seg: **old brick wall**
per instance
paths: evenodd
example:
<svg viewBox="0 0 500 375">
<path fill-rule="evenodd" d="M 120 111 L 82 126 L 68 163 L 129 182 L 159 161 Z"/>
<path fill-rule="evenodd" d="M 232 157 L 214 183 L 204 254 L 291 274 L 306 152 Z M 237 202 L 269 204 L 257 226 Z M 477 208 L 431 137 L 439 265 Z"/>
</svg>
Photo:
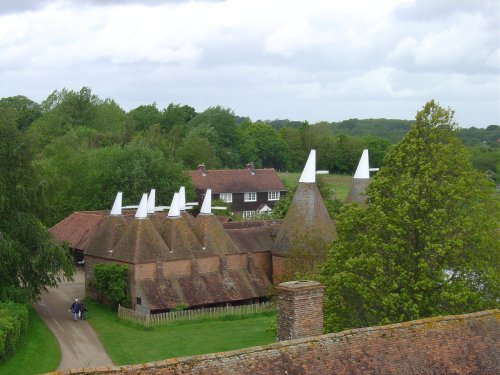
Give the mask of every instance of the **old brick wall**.
<svg viewBox="0 0 500 375">
<path fill-rule="evenodd" d="M 289 341 L 228 352 L 172 359 L 146 364 L 106 368 L 69 370 L 62 374 L 160 374 L 164 375 L 177 374 L 250 374 L 405 374 L 480 374 L 491 375 L 500 373 L 499 310 L 493 310 L 458 316 L 438 317 L 379 327 L 362 328 L 331 334 Z"/>
</svg>

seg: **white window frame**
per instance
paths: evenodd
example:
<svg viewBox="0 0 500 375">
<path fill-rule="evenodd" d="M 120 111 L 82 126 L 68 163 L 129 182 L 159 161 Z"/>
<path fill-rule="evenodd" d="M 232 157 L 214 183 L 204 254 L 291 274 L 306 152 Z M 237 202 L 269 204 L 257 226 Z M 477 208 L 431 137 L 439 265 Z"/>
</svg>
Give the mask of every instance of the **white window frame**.
<svg viewBox="0 0 500 375">
<path fill-rule="evenodd" d="M 242 217 L 246 219 L 252 218 L 255 217 L 256 213 L 255 211 L 243 211 L 242 213 Z"/>
<path fill-rule="evenodd" d="M 232 203 L 233 201 L 232 197 L 232 193 L 220 193 L 219 197 L 221 198 L 219 199 L 226 203 Z"/>
<path fill-rule="evenodd" d="M 255 192 L 245 192 L 244 195 L 244 202 L 256 202 L 257 200 L 257 193 Z"/>
<path fill-rule="evenodd" d="M 280 198 L 280 191 L 269 191 L 268 194 L 268 201 L 278 201 Z"/>
</svg>

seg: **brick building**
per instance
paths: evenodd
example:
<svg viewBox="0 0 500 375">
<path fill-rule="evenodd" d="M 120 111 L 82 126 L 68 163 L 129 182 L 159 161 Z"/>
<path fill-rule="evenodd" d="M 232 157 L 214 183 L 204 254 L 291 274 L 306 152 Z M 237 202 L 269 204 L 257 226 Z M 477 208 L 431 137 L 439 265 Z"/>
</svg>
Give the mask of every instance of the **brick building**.
<svg viewBox="0 0 500 375">
<path fill-rule="evenodd" d="M 315 151 L 312 150 L 287 215 L 283 221 L 250 221 L 222 223 L 211 212 L 212 191 L 208 189 L 199 215 L 194 217 L 186 211 L 178 193 L 174 195 L 168 214 L 163 213 L 147 208 L 148 197 L 145 193 L 136 212 L 121 209 L 121 195 L 118 209 L 115 204 L 112 211 L 76 212 L 50 229 L 57 239 L 68 241 L 73 248 L 84 252 L 86 280 L 92 281 L 95 264 L 117 263 L 127 265 L 130 270 L 129 290 L 133 308 L 144 311 L 158 312 L 172 309 L 179 305 L 194 307 L 257 302 L 268 297 L 273 283 L 283 272 L 283 261 L 296 240 L 321 233 L 320 239 L 326 244 L 334 237 L 335 229 L 322 200 L 315 182 Z M 86 295 L 95 296 L 87 281 Z M 275 175 L 274 170 L 261 170 L 265 175 L 270 171 Z M 257 184 L 251 188 L 257 190 Z"/>
</svg>

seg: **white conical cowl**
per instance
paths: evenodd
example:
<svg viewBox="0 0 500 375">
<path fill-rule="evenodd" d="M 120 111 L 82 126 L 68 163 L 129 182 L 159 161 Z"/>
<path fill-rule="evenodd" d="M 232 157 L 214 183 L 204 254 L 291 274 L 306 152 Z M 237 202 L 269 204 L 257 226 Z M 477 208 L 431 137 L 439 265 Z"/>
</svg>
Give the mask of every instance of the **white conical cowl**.
<svg viewBox="0 0 500 375">
<path fill-rule="evenodd" d="M 179 207 L 181 211 L 185 211 L 186 209 L 186 204 L 185 187 L 183 186 L 181 186 L 179 192 Z"/>
<path fill-rule="evenodd" d="M 115 199 L 113 206 L 109 215 L 118 216 L 122 214 L 122 192 L 118 192 Z"/>
<path fill-rule="evenodd" d="M 355 179 L 366 179 L 370 178 L 369 169 L 369 156 L 368 151 L 366 148 L 363 152 L 359 162 L 355 173 L 354 176 Z"/>
<path fill-rule="evenodd" d="M 155 210 L 155 189 L 151 189 L 150 193 L 148 197 L 147 204 L 147 213 L 150 214 L 154 214 Z"/>
<path fill-rule="evenodd" d="M 175 192 L 173 197 L 171 205 L 168 213 L 168 217 L 179 217 L 180 215 L 179 197 L 179 193 L 177 192 Z"/>
<path fill-rule="evenodd" d="M 311 150 L 307 161 L 303 171 L 299 180 L 299 182 L 306 183 L 315 183 L 316 181 L 316 150 Z"/>
<path fill-rule="evenodd" d="M 138 208 L 135 215 L 135 218 L 140 219 L 148 218 L 147 217 L 147 206 L 148 196 L 145 192 L 142 197 Z"/>
<path fill-rule="evenodd" d="M 213 213 L 211 211 L 212 204 L 211 206 L 211 198 L 212 194 L 211 193 L 211 189 L 207 189 L 205 196 L 200 212 L 200 214 L 209 214 Z"/>
</svg>

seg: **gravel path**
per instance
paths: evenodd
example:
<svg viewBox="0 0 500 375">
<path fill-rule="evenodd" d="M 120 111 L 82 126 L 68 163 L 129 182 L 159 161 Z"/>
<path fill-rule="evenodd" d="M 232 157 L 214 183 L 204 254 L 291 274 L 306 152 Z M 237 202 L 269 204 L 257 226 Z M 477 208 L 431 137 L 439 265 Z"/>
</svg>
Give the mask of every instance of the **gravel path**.
<svg viewBox="0 0 500 375">
<path fill-rule="evenodd" d="M 73 321 L 72 315 L 68 310 L 72 302 L 75 298 L 82 299 L 84 296 L 84 273 L 82 269 L 77 269 L 74 282 L 64 282 L 60 284 L 58 288 L 52 288 L 47 292 L 41 294 L 41 300 L 34 304 L 35 308 L 54 334 L 59 344 L 61 351 L 61 361 L 58 370 L 65 370 L 71 368 L 109 366 L 113 365 L 111 360 L 105 351 L 96 334 L 89 324 L 85 320 Z"/>
</svg>

